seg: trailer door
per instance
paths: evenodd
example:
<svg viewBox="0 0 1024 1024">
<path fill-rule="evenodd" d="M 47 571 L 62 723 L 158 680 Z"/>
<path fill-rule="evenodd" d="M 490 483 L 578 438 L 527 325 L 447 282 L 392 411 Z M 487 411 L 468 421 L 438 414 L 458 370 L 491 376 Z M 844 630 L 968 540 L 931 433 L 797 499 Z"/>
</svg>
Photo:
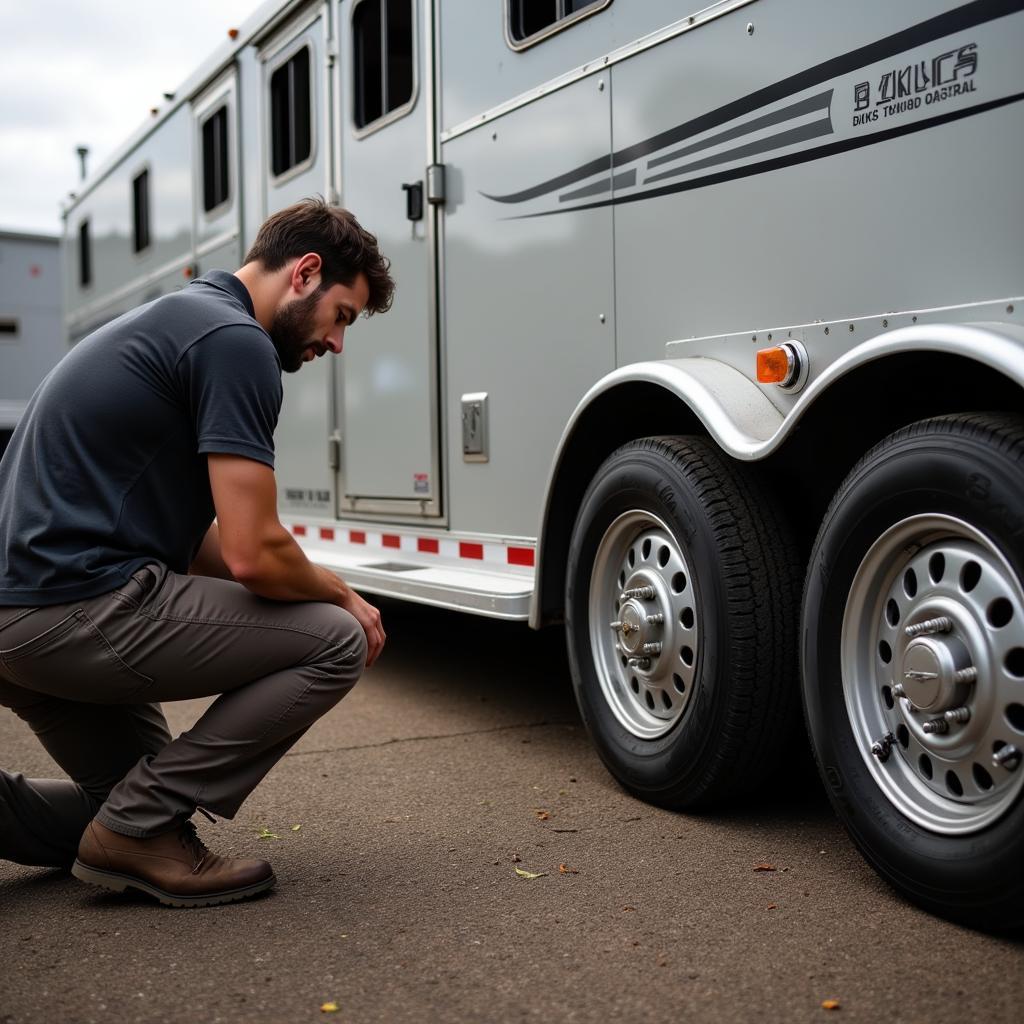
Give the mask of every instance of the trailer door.
<svg viewBox="0 0 1024 1024">
<path fill-rule="evenodd" d="M 332 171 L 331 107 L 329 66 L 331 59 L 327 4 L 301 8 L 299 13 L 273 30 L 273 35 L 261 42 L 259 50 L 262 82 L 259 126 L 263 166 L 261 175 L 263 218 L 308 196 L 329 194 Z M 275 437 L 280 503 L 283 511 L 332 516 L 334 474 L 328 464 L 326 438 L 331 420 L 331 375 L 328 360 L 314 360 L 297 373 L 284 374 L 284 407 Z"/>
<path fill-rule="evenodd" d="M 335 363 L 338 459 L 338 514 L 396 513 L 435 516 L 441 514 L 437 404 L 436 313 L 431 263 L 435 249 L 436 208 L 427 201 L 426 180 L 434 139 L 429 32 L 432 4 L 424 0 L 357 0 L 337 5 L 340 45 L 337 122 L 340 151 L 339 191 L 343 202 L 378 239 L 383 253 L 389 257 L 397 287 L 392 311 L 360 322 L 346 337 L 345 355 Z"/>
</svg>

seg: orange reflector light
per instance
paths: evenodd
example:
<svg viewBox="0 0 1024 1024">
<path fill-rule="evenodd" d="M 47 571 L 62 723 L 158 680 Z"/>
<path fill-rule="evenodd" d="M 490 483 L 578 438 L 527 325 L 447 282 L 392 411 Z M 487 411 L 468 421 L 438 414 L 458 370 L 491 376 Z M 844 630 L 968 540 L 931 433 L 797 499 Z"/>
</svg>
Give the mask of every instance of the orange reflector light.
<svg viewBox="0 0 1024 1024">
<path fill-rule="evenodd" d="M 792 371 L 792 357 L 786 348 L 779 346 L 760 350 L 756 354 L 756 374 L 758 382 L 766 384 L 780 384 L 786 382 Z"/>
<path fill-rule="evenodd" d="M 227 32 L 228 35 L 231 40 L 235 40 L 239 34 L 239 30 L 236 28 L 229 28 Z"/>
</svg>

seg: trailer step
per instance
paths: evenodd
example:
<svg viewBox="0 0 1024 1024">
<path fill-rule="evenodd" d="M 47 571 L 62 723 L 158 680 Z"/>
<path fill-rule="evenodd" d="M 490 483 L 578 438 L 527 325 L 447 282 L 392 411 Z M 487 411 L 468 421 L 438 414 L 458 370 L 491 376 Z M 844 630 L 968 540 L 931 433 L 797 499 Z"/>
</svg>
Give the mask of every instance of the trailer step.
<svg viewBox="0 0 1024 1024">
<path fill-rule="evenodd" d="M 326 525 L 321 521 L 286 522 L 310 560 L 335 573 L 359 591 L 507 620 L 527 620 L 534 584 L 534 549 L 532 544 L 487 538 L 469 540 L 442 533 L 391 531 L 378 525 Z"/>
</svg>

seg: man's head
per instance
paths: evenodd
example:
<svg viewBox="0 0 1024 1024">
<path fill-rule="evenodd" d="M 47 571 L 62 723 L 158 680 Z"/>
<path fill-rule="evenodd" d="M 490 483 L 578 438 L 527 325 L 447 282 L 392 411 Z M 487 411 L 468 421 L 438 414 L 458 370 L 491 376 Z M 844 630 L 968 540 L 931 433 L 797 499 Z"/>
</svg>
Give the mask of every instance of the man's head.
<svg viewBox="0 0 1024 1024">
<path fill-rule="evenodd" d="M 256 298 L 257 316 L 268 330 L 287 373 L 296 371 L 304 363 L 328 351 L 341 352 L 344 330 L 361 313 L 371 314 L 387 311 L 392 302 L 394 283 L 389 272 L 389 262 L 379 251 L 376 238 L 360 226 L 352 214 L 318 199 L 306 199 L 273 215 L 260 228 L 240 276 L 253 264 L 259 267 L 260 276 L 277 282 L 271 309 L 262 311 Z"/>
</svg>

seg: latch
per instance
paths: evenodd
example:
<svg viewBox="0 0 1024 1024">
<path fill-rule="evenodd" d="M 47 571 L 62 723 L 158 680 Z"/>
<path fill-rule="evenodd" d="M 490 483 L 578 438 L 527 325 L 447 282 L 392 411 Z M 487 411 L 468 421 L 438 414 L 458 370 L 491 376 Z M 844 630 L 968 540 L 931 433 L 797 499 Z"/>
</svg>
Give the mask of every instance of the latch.
<svg viewBox="0 0 1024 1024">
<path fill-rule="evenodd" d="M 423 220 L 423 181 L 417 181 L 417 182 L 402 184 L 401 189 L 406 192 L 407 219 L 413 222 Z"/>
</svg>

